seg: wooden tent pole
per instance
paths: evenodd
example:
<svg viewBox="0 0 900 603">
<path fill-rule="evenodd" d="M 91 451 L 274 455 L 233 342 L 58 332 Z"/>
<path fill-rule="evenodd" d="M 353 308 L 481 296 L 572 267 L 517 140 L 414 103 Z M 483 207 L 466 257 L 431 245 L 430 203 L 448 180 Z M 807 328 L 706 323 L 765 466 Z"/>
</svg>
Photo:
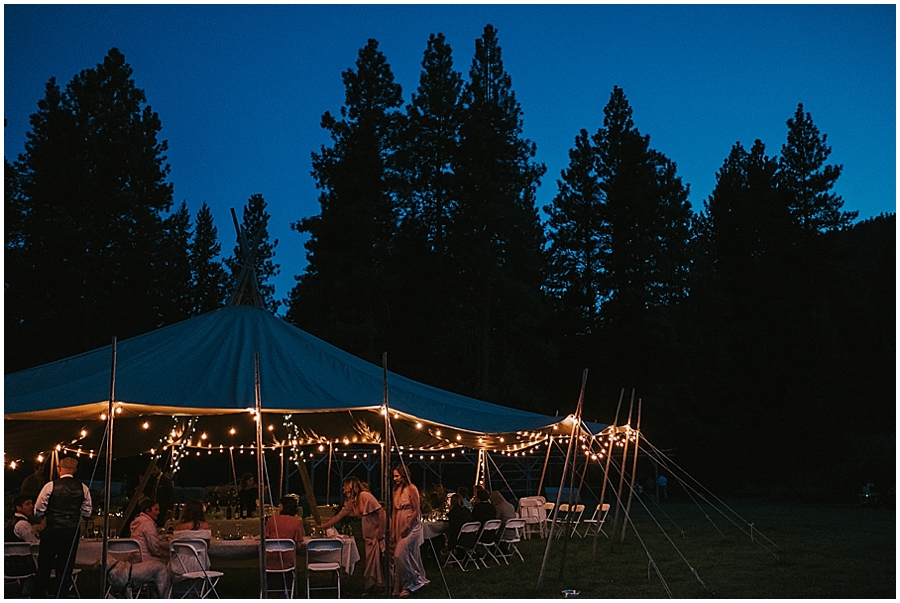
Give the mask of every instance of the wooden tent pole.
<svg viewBox="0 0 900 603">
<path fill-rule="evenodd" d="M 266 575 L 265 530 L 264 495 L 265 486 L 264 481 L 264 453 L 261 402 L 259 356 L 258 350 L 254 356 L 256 432 L 257 460 L 257 473 L 259 477 L 257 481 L 258 493 L 258 508 L 260 537 L 259 558 L 261 594 L 262 598 L 267 598 Z"/>
<path fill-rule="evenodd" d="M 555 528 L 555 517 L 557 517 L 569 462 L 571 458 L 576 436 L 580 427 L 580 422 L 583 404 L 584 393 L 589 369 L 585 369 L 583 373 L 583 379 L 573 424 L 572 432 L 563 469 L 556 501 L 554 507 L 553 514 L 553 518 L 550 523 L 550 532 L 548 536 L 537 585 L 539 589 L 542 584 L 550 551 L 554 536 Z"/>
<path fill-rule="evenodd" d="M 627 457 L 628 447 L 628 439 L 626 436 L 624 443 L 622 457 L 622 462 L 620 466 L 620 474 L 618 486 L 616 494 L 616 507 L 613 524 L 613 531 L 618 530 L 618 522 L 621 509 L 622 491 L 624 483 L 625 469 L 625 465 Z M 634 403 L 634 397 L 635 391 L 633 388 L 632 392 L 627 421 L 626 425 L 630 428 Z"/>
<path fill-rule="evenodd" d="M 384 441 L 382 451 L 382 492 L 383 504 L 386 514 L 384 562 L 382 565 L 384 573 L 385 596 L 390 598 L 392 591 L 392 571 L 393 551 L 391 545 L 391 535 L 390 531 L 392 514 L 391 461 L 391 455 L 392 433 L 390 421 L 390 412 L 388 392 L 387 359 L 387 352 L 383 352 L 383 403 L 384 425 Z"/>
<path fill-rule="evenodd" d="M 639 450 L 640 428 L 642 400 L 638 398 L 637 423 L 635 434 L 636 436 L 633 457 L 632 474 L 630 484 L 628 500 L 625 511 L 625 515 L 621 531 L 620 542 L 624 542 L 626 530 L 630 515 L 630 509 L 634 491 Z"/>
<path fill-rule="evenodd" d="M 537 491 L 536 496 L 540 496 L 543 486 L 544 480 L 547 470 L 551 451 L 553 442 L 553 438 L 552 433 L 548 436 L 547 443 L 547 451 Z"/>
<path fill-rule="evenodd" d="M 110 525 L 111 481 L 113 454 L 113 435 L 116 374 L 117 364 L 117 341 L 114 335 L 111 345 L 110 397 L 109 397 L 107 423 L 106 461 L 104 507 L 105 511 L 103 535 L 101 553 L 101 565 L 99 594 L 101 598 L 105 597 L 106 588 L 108 544 Z M 51 480 L 53 475 L 51 471 Z"/>
<path fill-rule="evenodd" d="M 329 440 L 328 449 L 327 478 L 326 479 L 326 499 L 325 501 L 326 505 L 330 505 L 330 498 L 331 478 L 333 454 L 333 444 Z"/>
<path fill-rule="evenodd" d="M 603 505 L 605 498 L 605 494 L 609 477 L 609 472 L 614 443 L 617 430 L 617 426 L 619 414 L 624 396 L 624 388 L 622 388 L 620 394 L 609 440 L 602 485 L 599 504 Z M 592 560 L 595 560 L 598 536 L 600 530 L 599 528 L 595 531 L 592 549 Z"/>
</svg>

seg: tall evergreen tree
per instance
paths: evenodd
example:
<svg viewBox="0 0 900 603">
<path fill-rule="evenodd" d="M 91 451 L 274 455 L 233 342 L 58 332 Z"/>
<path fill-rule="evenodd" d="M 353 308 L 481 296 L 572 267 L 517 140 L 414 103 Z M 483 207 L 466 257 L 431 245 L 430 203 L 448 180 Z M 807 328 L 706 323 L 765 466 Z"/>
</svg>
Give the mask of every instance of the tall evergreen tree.
<svg viewBox="0 0 900 603">
<path fill-rule="evenodd" d="M 837 230 L 848 227 L 857 216 L 859 212 L 842 212 L 843 199 L 831 191 L 842 170 L 842 166 L 825 164 L 831 153 L 831 147 L 827 145 L 827 135 L 821 134 L 815 125 L 809 112 L 804 112 L 802 102 L 797 108 L 794 117 L 787 121 L 788 134 L 786 143 L 782 146 L 777 179 L 790 197 L 790 209 L 795 221 L 804 232 L 812 234 Z"/>
<path fill-rule="evenodd" d="M 205 201 L 196 216 L 193 239 L 190 246 L 190 265 L 193 284 L 192 295 L 192 315 L 199 315 L 219 308 L 224 304 L 229 279 L 222 262 L 218 259 L 222 245 L 218 242 L 217 231 L 209 205 Z"/>
<path fill-rule="evenodd" d="M 192 235 L 190 225 L 190 215 L 186 202 L 182 201 L 178 209 L 165 219 L 164 223 L 166 244 L 161 255 L 164 268 L 160 290 L 157 298 L 163 323 L 170 324 L 192 316 L 192 293 L 193 283 L 190 264 L 190 243 Z"/>
<path fill-rule="evenodd" d="M 778 189 L 776 177 L 777 161 L 765 154 L 765 145 L 757 139 L 748 153 L 740 143 L 735 143 L 728 157 L 718 172 L 716 186 L 708 200 L 704 202 L 704 212 L 702 218 L 703 234 L 708 243 L 708 251 L 713 261 L 717 275 L 736 285 L 744 283 L 756 288 L 759 279 L 771 266 L 770 262 L 777 261 L 782 247 L 789 236 L 790 216 L 782 194 Z"/>
<path fill-rule="evenodd" d="M 264 309 L 276 313 L 281 303 L 274 298 L 275 286 L 269 281 L 280 273 L 280 265 L 273 262 L 278 239 L 269 241 L 268 224 L 270 216 L 266 210 L 267 206 L 262 194 L 252 194 L 243 210 L 241 228 L 246 236 L 247 244 L 252 246 L 257 242 L 253 251 L 253 268 Z M 225 260 L 225 264 L 231 270 L 231 283 L 236 286 L 241 270 L 245 263 L 245 256 L 241 245 L 235 245 L 233 256 Z"/>
<path fill-rule="evenodd" d="M 551 203 L 543 209 L 549 215 L 548 228 L 550 264 L 547 286 L 549 293 L 556 301 L 556 313 L 564 318 L 562 325 L 565 335 L 583 335 L 595 332 L 599 325 L 599 313 L 607 294 L 605 283 L 605 257 L 610 251 L 611 225 L 605 218 L 605 195 L 601 187 L 597 170 L 597 155 L 587 131 L 582 129 L 575 140 L 575 147 L 569 151 L 569 164 L 557 182 L 558 192 Z"/>
<path fill-rule="evenodd" d="M 172 186 L 165 182 L 169 169 L 165 161 L 166 142 L 158 140 L 161 124 L 158 115 L 147 105 L 145 93 L 135 86 L 132 70 L 118 49 L 111 49 L 100 65 L 77 74 L 63 91 L 52 78 L 31 120 L 32 129 L 27 135 L 25 151 L 16 162 L 24 208 L 22 250 L 28 269 L 17 275 L 18 283 L 10 283 L 28 300 L 19 321 L 22 348 L 6 366 L 19 368 L 108 344 L 112 335 L 122 338 L 150 330 L 162 324 L 158 305 L 148 300 L 158 293 L 162 277 L 164 229 L 161 214 L 171 208 Z"/>
<path fill-rule="evenodd" d="M 548 353 L 536 331 L 545 317 L 541 287 L 544 279 L 543 234 L 535 205 L 536 189 L 545 170 L 544 165 L 534 162 L 535 144 L 523 136 L 522 110 L 512 89 L 511 79 L 504 69 L 496 28 L 488 24 L 476 46 L 464 97 L 464 116 L 460 131 L 460 150 L 457 168 L 460 189 L 458 203 L 448 232 L 447 245 L 456 276 L 454 281 L 458 350 L 471 350 L 475 363 L 458 364 L 469 377 L 468 393 L 499 400 L 533 396 L 534 391 L 529 384 L 530 363 Z"/>
<path fill-rule="evenodd" d="M 640 134 L 632 119 L 632 110 L 621 88 L 615 87 L 604 110 L 604 124 L 594 137 L 598 155 L 598 173 L 605 198 L 605 211 L 611 233 L 606 261 L 606 294 L 610 304 L 624 309 L 641 310 L 677 302 L 686 292 L 689 261 L 688 252 L 691 213 L 687 189 L 676 174 L 676 165 L 661 153 L 650 148 L 649 137 Z M 608 319 L 617 313 L 608 307 L 605 313 Z"/>
<path fill-rule="evenodd" d="M 346 98 L 338 120 L 327 111 L 322 118 L 322 127 L 330 133 L 332 144 L 313 154 L 313 175 L 319 190 L 320 214 L 292 223 L 292 229 L 310 236 L 306 243 L 308 265 L 292 291 L 287 318 L 295 324 L 368 360 L 379 361 L 384 347 L 385 326 L 390 320 L 388 266 L 397 219 L 395 205 L 397 182 L 396 164 L 397 138 L 403 115 L 396 110 L 402 105 L 402 91 L 375 39 L 371 39 L 359 52 L 355 67 L 342 72 Z"/>
<path fill-rule="evenodd" d="M 394 240 L 390 271 L 396 284 L 391 295 L 391 337 L 388 343 L 392 367 L 430 383 L 447 387 L 456 387 L 447 374 L 445 320 L 452 310 L 449 287 L 451 271 L 446 252 L 446 235 L 458 195 L 455 170 L 458 154 L 461 113 L 462 75 L 453 69 L 452 50 L 442 34 L 431 34 L 425 49 L 418 87 L 406 108 L 407 123 L 400 135 L 397 162 L 400 184 L 398 193 L 399 227 Z"/>
</svg>

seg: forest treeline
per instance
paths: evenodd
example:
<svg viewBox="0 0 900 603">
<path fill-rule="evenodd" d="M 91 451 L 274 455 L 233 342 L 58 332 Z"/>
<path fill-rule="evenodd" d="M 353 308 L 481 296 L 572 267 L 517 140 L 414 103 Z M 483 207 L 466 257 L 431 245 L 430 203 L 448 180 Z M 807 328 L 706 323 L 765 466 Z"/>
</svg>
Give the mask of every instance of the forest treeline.
<svg viewBox="0 0 900 603">
<path fill-rule="evenodd" d="M 718 482 L 758 490 L 768 484 L 800 484 L 808 496 L 853 492 L 864 482 L 894 480 L 895 214 L 858 221 L 833 191 L 842 167 L 828 162 L 831 148 L 801 103 L 786 121 L 786 138 L 774 153 L 759 139 L 748 149 L 736 142 L 716 175 L 716 187 L 700 207 L 693 207 L 674 161 L 655 149 L 637 126 L 624 90 L 613 88 L 597 132 L 578 131 L 551 203 L 539 209 L 535 196 L 547 169 L 535 160 L 536 143 L 523 137 L 523 113 L 504 65 L 496 30 L 488 24 L 479 40 L 466 78 L 454 65 L 450 46 L 441 33 L 428 38 L 417 88 L 407 101 L 375 39 L 360 50 L 355 64 L 342 74 L 346 97 L 337 115 L 327 111 L 320 120 L 331 141 L 311 154 L 320 212 L 294 221 L 291 229 L 307 235 L 306 258 L 276 257 L 277 240 L 268 237 L 269 214 L 262 194 L 250 197 L 241 216 L 265 306 L 304 330 L 376 364 L 387 351 L 390 369 L 419 381 L 488 401 L 552 415 L 573 412 L 585 367 L 589 369 L 584 418 L 612 423 L 619 395 L 642 399 L 642 430 L 656 446 L 675 448 L 679 459 Z M 192 217 L 185 203 L 174 207 L 161 123 L 122 54 L 113 48 L 98 66 L 80 72 L 64 88 L 51 78 L 32 118 L 23 154 L 5 165 L 6 241 L 5 261 L 6 373 L 21 370 L 146 332 L 222 306 L 233 290 L 246 251 L 235 244 L 228 256 L 206 204 Z M 295 271 L 296 284 L 286 299 L 276 300 L 271 279 L 283 268 Z"/>
</svg>

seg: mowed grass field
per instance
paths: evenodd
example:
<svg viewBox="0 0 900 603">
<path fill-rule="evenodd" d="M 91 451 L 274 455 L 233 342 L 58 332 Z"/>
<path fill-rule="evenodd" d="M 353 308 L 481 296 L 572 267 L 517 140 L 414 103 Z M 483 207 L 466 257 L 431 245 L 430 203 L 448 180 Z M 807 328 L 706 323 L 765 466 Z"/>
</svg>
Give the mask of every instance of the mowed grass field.
<svg viewBox="0 0 900 603">
<path fill-rule="evenodd" d="M 526 561 L 513 558 L 510 564 L 463 572 L 456 567 L 441 568 L 431 557 L 425 557 L 425 568 L 431 584 L 411 597 L 421 599 L 443 598 L 474 599 L 561 598 L 562 589 L 579 590 L 581 598 L 741 598 L 764 599 L 801 598 L 896 598 L 896 526 L 894 508 L 790 504 L 741 501 L 726 504 L 766 538 L 758 537 L 769 550 L 750 540 L 748 525 L 739 528 L 710 507 L 699 508 L 692 503 L 672 502 L 645 510 L 635 502 L 631 508 L 636 531 L 629 526 L 624 543 L 616 544 L 601 534 L 594 549 L 593 539 L 556 539 L 552 544 L 540 589 L 538 583 L 547 540 L 529 539 L 518 545 Z M 225 573 L 218 590 L 222 598 L 258 598 L 259 570 L 251 568 L 222 568 Z M 352 576 L 343 578 L 343 598 L 363 597 L 363 561 Z M 97 572 L 85 572 L 81 580 L 83 596 L 91 597 L 90 585 L 98 582 Z M 305 597 L 305 578 L 301 570 L 298 598 Z M 605 531 L 613 537 L 611 513 Z"/>
</svg>

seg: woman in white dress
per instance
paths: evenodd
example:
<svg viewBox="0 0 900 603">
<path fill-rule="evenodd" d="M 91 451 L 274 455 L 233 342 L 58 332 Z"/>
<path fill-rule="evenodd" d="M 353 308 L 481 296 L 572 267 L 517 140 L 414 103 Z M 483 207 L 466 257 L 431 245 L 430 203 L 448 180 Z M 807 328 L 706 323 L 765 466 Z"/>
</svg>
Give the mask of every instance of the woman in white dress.
<svg viewBox="0 0 900 603">
<path fill-rule="evenodd" d="M 400 597 L 407 597 L 412 593 L 431 582 L 426 578 L 419 548 L 424 541 L 423 527 L 421 523 L 419 490 L 411 482 L 408 469 L 405 465 L 399 465 L 393 470 L 394 490 L 390 533 L 394 562 L 393 594 Z"/>
</svg>

